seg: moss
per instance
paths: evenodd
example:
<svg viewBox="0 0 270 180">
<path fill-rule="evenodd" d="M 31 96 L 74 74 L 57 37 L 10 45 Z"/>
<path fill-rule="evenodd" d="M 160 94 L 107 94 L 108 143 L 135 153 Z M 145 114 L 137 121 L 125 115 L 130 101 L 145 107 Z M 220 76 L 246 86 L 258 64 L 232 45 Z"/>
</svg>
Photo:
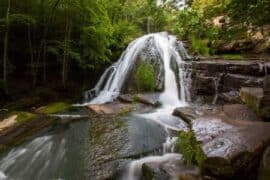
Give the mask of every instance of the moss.
<svg viewBox="0 0 270 180">
<path fill-rule="evenodd" d="M 135 75 L 135 80 L 137 91 L 152 92 L 154 91 L 155 85 L 155 76 L 154 67 L 151 65 L 144 62 L 142 62 L 138 68 Z"/>
<path fill-rule="evenodd" d="M 35 118 L 36 116 L 37 115 L 29 112 L 18 111 L 14 111 L 10 113 L 9 112 L 8 116 L 17 115 L 16 121 L 18 122 L 16 123 L 22 124 Z"/>
<path fill-rule="evenodd" d="M 200 146 L 195 137 L 194 133 L 191 131 L 187 132 L 179 132 L 178 136 L 178 140 L 176 144 L 177 149 L 179 150 L 185 160 L 187 164 L 191 165 L 192 164 L 196 164 L 200 166 L 202 166 L 202 164 L 205 158 L 204 154 Z"/>
<path fill-rule="evenodd" d="M 63 111 L 71 107 L 71 105 L 67 103 L 61 102 L 55 102 L 57 103 L 53 103 L 46 106 L 41 109 L 40 112 L 46 114 L 52 114 Z"/>
<path fill-rule="evenodd" d="M 222 58 L 226 60 L 243 60 L 244 59 L 243 55 L 239 54 L 225 54 L 220 56 L 222 57 Z"/>
</svg>

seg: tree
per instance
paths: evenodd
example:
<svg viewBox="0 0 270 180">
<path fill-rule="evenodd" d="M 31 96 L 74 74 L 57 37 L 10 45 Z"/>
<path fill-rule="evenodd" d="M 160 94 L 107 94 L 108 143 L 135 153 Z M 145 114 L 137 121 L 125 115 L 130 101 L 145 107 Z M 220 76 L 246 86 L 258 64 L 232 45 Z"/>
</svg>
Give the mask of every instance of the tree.
<svg viewBox="0 0 270 180">
<path fill-rule="evenodd" d="M 6 15 L 6 28 L 4 38 L 4 45 L 3 66 L 3 79 L 5 91 L 6 94 L 8 94 L 7 75 L 7 69 L 8 53 L 8 44 L 9 40 L 8 42 L 9 34 L 9 24 L 10 8 L 11 0 L 8 0 Z"/>
</svg>

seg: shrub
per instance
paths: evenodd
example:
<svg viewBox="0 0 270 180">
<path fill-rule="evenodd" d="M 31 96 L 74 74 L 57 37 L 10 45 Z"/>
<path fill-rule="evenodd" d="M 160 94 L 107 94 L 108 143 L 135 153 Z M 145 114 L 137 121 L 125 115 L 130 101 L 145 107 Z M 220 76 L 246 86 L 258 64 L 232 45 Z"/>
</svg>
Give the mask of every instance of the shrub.
<svg viewBox="0 0 270 180">
<path fill-rule="evenodd" d="M 191 165 L 192 164 L 196 164 L 200 166 L 202 166 L 202 164 L 204 160 L 204 156 L 203 152 L 200 147 L 199 143 L 197 142 L 193 132 L 191 131 L 187 132 L 180 132 L 178 135 L 178 139 L 176 145 L 177 148 L 183 156 L 187 164 Z"/>
<path fill-rule="evenodd" d="M 209 56 L 210 49 L 209 48 L 207 45 L 208 41 L 207 43 L 207 40 L 202 40 L 198 39 L 193 36 L 189 37 L 189 40 L 191 44 L 191 50 L 196 53 L 199 54 L 206 56 Z"/>
<path fill-rule="evenodd" d="M 135 81 L 137 90 L 140 91 L 153 92 L 155 87 L 155 76 L 154 67 L 152 65 L 145 63 L 141 63 L 136 72 L 135 77 Z"/>
</svg>

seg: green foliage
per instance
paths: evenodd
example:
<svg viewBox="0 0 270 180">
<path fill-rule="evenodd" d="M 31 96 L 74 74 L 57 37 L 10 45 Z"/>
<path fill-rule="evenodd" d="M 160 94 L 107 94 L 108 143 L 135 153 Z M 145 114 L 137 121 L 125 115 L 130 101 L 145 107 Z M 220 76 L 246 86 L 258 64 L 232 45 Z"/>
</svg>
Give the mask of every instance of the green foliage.
<svg viewBox="0 0 270 180">
<path fill-rule="evenodd" d="M 138 68 L 135 75 L 135 81 L 138 92 L 139 91 L 153 92 L 155 87 L 155 76 L 154 67 L 152 65 L 142 62 Z"/>
<path fill-rule="evenodd" d="M 42 108 L 41 108 L 40 112 L 46 114 L 54 114 L 65 110 L 71 107 L 71 105 L 67 103 L 59 102 L 55 102 L 57 103 L 53 103 L 46 106 Z"/>
<path fill-rule="evenodd" d="M 207 40 L 202 40 L 194 38 L 196 37 L 191 36 L 189 40 L 190 40 L 191 46 L 192 51 L 199 54 L 206 56 L 209 56 L 210 49 L 209 48 L 207 45 L 208 44 Z"/>
<path fill-rule="evenodd" d="M 36 115 L 32 113 L 28 112 L 18 111 L 13 111 L 15 112 L 10 112 L 8 115 L 8 117 L 15 115 L 17 115 L 16 121 L 18 122 L 16 123 L 22 124 L 29 121 L 30 120 L 31 120 L 36 117 Z"/>
<path fill-rule="evenodd" d="M 199 144 L 196 140 L 194 133 L 191 131 L 187 132 L 179 132 L 178 137 L 177 143 L 176 144 L 177 148 L 183 156 L 188 165 L 194 164 L 198 164 L 196 165 L 202 166 L 202 164 L 204 160 L 205 157 L 203 152 Z"/>
</svg>

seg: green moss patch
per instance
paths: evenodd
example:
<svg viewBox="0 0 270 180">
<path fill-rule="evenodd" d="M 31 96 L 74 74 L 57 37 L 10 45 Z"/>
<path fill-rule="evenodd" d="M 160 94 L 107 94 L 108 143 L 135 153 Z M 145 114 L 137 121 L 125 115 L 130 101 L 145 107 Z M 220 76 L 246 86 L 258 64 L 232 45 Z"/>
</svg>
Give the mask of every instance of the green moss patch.
<svg viewBox="0 0 270 180">
<path fill-rule="evenodd" d="M 142 62 L 144 63 L 141 63 L 137 70 L 135 75 L 135 79 L 136 87 L 138 91 L 149 92 L 153 92 L 155 87 L 155 76 L 154 67 L 152 65 Z"/>
<path fill-rule="evenodd" d="M 190 164 L 195 164 L 201 166 L 205 158 L 204 154 L 200 146 L 195 137 L 194 133 L 191 131 L 187 132 L 180 132 L 178 135 L 178 140 L 176 144 L 177 149 L 179 150 L 185 160 L 187 164 L 192 165 Z"/>
<path fill-rule="evenodd" d="M 17 115 L 16 121 L 18 122 L 16 123 L 22 124 L 35 118 L 36 116 L 37 115 L 29 112 L 17 111 L 13 111 L 15 112 L 8 113 L 8 117 L 15 115 Z"/>
<path fill-rule="evenodd" d="M 71 107 L 71 105 L 67 103 L 61 102 L 55 102 L 57 103 L 53 103 L 41 108 L 39 111 L 40 113 L 47 114 L 52 114 L 60 112 L 65 110 Z"/>
<path fill-rule="evenodd" d="M 220 56 L 222 57 L 222 58 L 226 60 L 244 60 L 244 59 L 243 55 L 239 54 L 225 54 Z"/>
</svg>

